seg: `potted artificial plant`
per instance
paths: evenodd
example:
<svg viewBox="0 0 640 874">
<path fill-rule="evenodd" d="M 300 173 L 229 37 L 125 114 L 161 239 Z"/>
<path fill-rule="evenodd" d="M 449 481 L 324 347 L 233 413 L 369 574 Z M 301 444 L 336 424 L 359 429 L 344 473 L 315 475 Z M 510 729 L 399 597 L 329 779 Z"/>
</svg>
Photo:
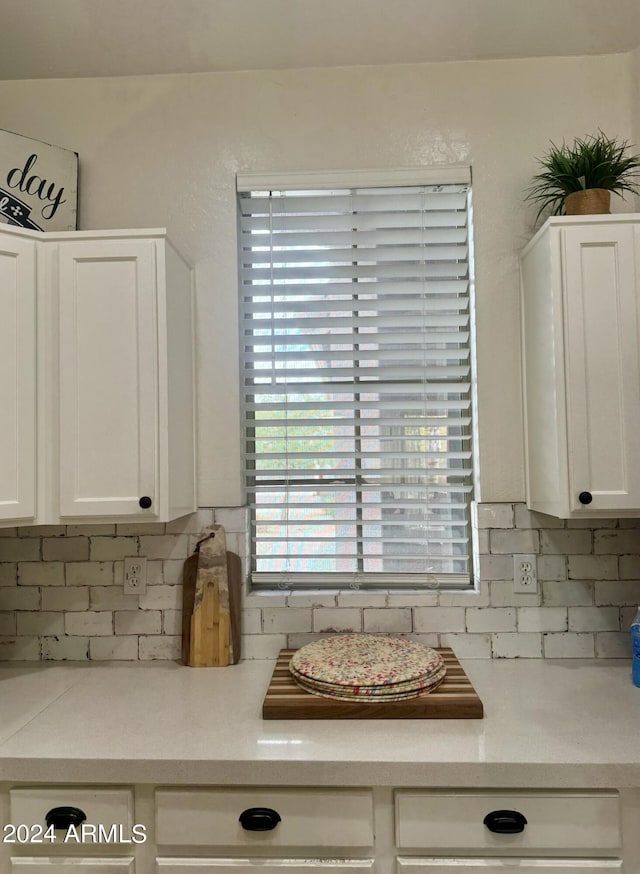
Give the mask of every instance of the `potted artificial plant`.
<svg viewBox="0 0 640 874">
<path fill-rule="evenodd" d="M 611 191 L 622 197 L 625 190 L 635 194 L 640 194 L 637 181 L 640 174 L 640 154 L 628 155 L 628 142 L 609 138 L 600 131 L 598 135 L 575 139 L 573 145 L 563 144 L 559 147 L 552 143 L 549 152 L 538 161 L 544 171 L 534 176 L 525 198 L 540 205 L 536 221 L 544 210 L 550 208 L 553 215 L 605 214 L 609 213 Z"/>
</svg>

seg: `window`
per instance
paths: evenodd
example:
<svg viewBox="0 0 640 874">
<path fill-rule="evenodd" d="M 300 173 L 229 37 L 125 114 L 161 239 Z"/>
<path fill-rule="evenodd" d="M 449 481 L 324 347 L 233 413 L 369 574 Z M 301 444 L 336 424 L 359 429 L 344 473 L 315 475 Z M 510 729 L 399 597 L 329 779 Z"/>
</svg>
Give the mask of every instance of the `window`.
<svg viewBox="0 0 640 874">
<path fill-rule="evenodd" d="M 245 443 L 244 452 L 245 486 L 252 519 L 252 582 L 255 587 L 380 587 L 466 586 L 470 584 L 470 504 L 472 489 L 469 234 L 469 183 L 322 188 L 314 186 L 253 187 L 239 183 L 242 388 Z"/>
</svg>

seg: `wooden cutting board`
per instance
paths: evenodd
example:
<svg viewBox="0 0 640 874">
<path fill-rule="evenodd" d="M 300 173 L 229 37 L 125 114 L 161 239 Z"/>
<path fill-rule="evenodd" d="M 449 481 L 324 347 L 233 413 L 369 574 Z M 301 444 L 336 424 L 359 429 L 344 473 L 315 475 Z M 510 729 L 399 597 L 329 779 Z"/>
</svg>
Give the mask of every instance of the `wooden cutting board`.
<svg viewBox="0 0 640 874">
<path fill-rule="evenodd" d="M 265 719 L 483 719 L 483 704 L 451 648 L 439 648 L 447 669 L 445 678 L 438 688 L 431 693 L 415 698 L 392 702 L 380 702 L 370 703 L 337 701 L 313 695 L 300 688 L 293 680 L 288 670 L 289 660 L 295 650 L 281 650 L 263 704 L 262 715 Z"/>
<path fill-rule="evenodd" d="M 206 530 L 195 555 L 190 557 L 185 564 L 183 579 L 183 642 L 182 653 L 185 664 L 196 667 L 220 667 L 236 663 L 240 656 L 240 597 L 241 573 L 239 557 L 227 552 L 225 532 L 223 526 L 215 525 Z"/>
</svg>

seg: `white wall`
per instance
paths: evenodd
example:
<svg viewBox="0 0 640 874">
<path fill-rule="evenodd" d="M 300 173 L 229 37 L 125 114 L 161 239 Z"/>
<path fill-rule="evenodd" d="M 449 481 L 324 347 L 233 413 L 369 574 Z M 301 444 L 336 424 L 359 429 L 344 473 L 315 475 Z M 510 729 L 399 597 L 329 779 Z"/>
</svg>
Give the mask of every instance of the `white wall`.
<svg viewBox="0 0 640 874">
<path fill-rule="evenodd" d="M 240 436 L 238 410 L 236 232 L 234 174 L 238 172 L 387 168 L 469 161 L 473 168 L 475 221 L 481 501 L 519 501 L 524 497 L 519 369 L 518 253 L 530 235 L 534 210 L 523 207 L 522 194 L 549 139 L 559 141 L 603 129 L 607 134 L 631 138 L 638 130 L 636 76 L 640 62 L 634 55 L 294 71 L 81 80 L 0 82 L 1 127 L 79 151 L 81 168 L 79 224 L 81 228 L 166 227 L 178 248 L 197 265 L 199 395 L 200 505 L 225 506 L 240 504 Z M 615 200 L 614 209 L 633 209 Z"/>
</svg>

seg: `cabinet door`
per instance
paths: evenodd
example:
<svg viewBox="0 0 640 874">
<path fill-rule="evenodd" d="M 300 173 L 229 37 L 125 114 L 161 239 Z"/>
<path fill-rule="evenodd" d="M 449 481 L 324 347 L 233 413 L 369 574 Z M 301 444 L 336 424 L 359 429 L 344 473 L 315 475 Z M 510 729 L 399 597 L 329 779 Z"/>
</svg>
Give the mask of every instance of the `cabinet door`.
<svg viewBox="0 0 640 874">
<path fill-rule="evenodd" d="M 11 861 L 11 874 L 69 874 L 70 871 L 74 874 L 134 874 L 135 868 L 134 859 L 130 857 L 117 859 L 83 858 L 72 857 L 58 858 L 42 858 L 28 857 L 18 858 L 14 857 Z"/>
<path fill-rule="evenodd" d="M 155 243 L 148 240 L 112 240 L 96 241 L 64 241 L 59 244 L 60 364 L 60 515 L 66 517 L 144 514 L 146 518 L 155 515 L 158 471 L 157 427 L 158 393 L 156 277 Z M 152 499 L 151 509 L 141 510 L 138 502 L 143 495 Z"/>
<path fill-rule="evenodd" d="M 0 520 L 31 519 L 35 516 L 35 409 L 36 397 L 35 374 L 36 338 L 35 315 L 35 243 L 3 234 L 0 243 L 0 409 L 2 413 L 2 427 L 0 431 Z"/>
<path fill-rule="evenodd" d="M 640 507 L 640 460 L 636 451 L 640 429 L 640 383 L 638 302 L 640 296 L 634 249 L 634 228 L 630 225 L 595 226 L 563 229 L 563 264 L 568 448 L 569 466 L 570 511 L 588 511 L 595 516 L 601 511 L 636 509 Z M 584 506 L 577 498 L 581 492 L 591 493 L 592 502 Z"/>
<path fill-rule="evenodd" d="M 437 859 L 403 858 L 399 857 L 397 861 L 397 874 L 466 874 L 519 874 L 622 874 L 622 860 L 604 860 L 548 859 L 542 860 L 515 858 L 511 859 L 488 858 L 466 859 Z"/>
<path fill-rule="evenodd" d="M 371 874 L 374 863 L 373 859 L 344 859 L 338 858 L 324 859 L 320 858 L 308 859 L 227 858 L 157 858 L 156 863 L 156 874 L 252 874 L 258 870 L 262 874 Z"/>
</svg>

